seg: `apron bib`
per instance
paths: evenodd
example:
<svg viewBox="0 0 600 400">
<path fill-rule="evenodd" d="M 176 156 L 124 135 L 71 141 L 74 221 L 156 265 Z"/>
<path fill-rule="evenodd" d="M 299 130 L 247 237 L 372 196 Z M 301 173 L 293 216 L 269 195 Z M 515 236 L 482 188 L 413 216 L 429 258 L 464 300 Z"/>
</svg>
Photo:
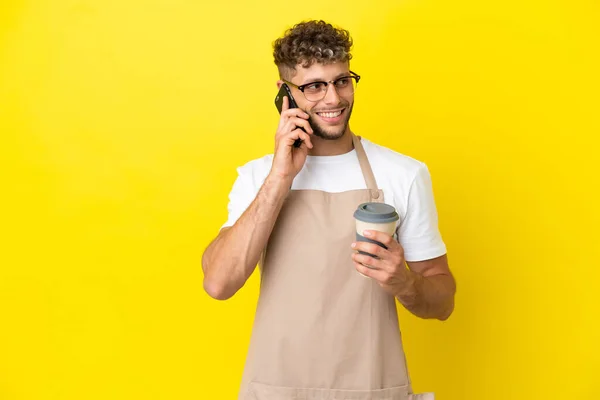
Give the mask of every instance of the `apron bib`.
<svg viewBox="0 0 600 400">
<path fill-rule="evenodd" d="M 285 201 L 259 264 L 261 274 L 260 293 L 239 396 L 239 400 L 421 400 L 434 399 L 432 394 L 413 396 L 399 329 L 395 298 L 386 292 L 373 280 L 362 276 L 355 269 L 351 257 L 353 251 L 349 245 L 355 240 L 355 222 L 353 214 L 359 204 L 366 202 L 384 202 L 383 191 L 377 188 L 373 173 L 359 138 L 353 135 L 353 142 L 367 188 L 336 193 L 313 190 L 291 190 Z"/>
</svg>

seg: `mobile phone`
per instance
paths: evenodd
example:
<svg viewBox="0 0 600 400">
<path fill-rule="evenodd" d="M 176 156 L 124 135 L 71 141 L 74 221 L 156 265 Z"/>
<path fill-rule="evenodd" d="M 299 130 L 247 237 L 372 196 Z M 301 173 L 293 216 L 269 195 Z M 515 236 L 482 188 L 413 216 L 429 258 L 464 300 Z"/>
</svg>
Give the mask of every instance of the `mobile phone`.
<svg viewBox="0 0 600 400">
<path fill-rule="evenodd" d="M 292 95 L 291 91 L 289 87 L 286 83 L 283 83 L 280 88 L 275 99 L 275 104 L 280 114 L 281 114 L 283 105 L 283 100 L 284 96 L 288 97 L 289 108 L 298 108 L 297 104 L 294 99 Z M 302 140 L 298 138 L 294 143 L 294 147 L 300 147 Z M 305 131 L 303 127 L 298 127 L 304 131 Z"/>
</svg>

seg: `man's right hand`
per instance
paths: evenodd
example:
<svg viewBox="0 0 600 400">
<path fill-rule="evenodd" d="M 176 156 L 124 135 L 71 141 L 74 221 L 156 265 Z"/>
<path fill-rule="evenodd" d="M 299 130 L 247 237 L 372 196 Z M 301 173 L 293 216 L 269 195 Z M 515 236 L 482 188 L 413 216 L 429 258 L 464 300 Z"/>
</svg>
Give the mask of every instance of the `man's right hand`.
<svg viewBox="0 0 600 400">
<path fill-rule="evenodd" d="M 289 100 L 286 95 L 283 100 L 281 115 L 277 132 L 275 138 L 275 148 L 273 165 L 270 172 L 279 178 L 291 181 L 301 170 L 308 154 L 308 150 L 313 148 L 311 141 L 311 137 L 313 131 L 308 121 L 309 115 L 299 108 L 289 108 Z M 300 147 L 294 147 L 294 142 L 298 139 L 302 140 Z M 305 131 L 299 128 L 303 127 Z"/>
</svg>

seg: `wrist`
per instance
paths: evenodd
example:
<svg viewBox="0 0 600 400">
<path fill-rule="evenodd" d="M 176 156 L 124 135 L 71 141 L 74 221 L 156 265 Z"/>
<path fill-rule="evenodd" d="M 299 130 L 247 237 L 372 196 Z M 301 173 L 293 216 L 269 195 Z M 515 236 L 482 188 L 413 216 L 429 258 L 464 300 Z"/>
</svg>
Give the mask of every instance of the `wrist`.
<svg viewBox="0 0 600 400">
<path fill-rule="evenodd" d="M 285 191 L 289 191 L 291 189 L 293 178 L 286 175 L 284 175 L 272 170 L 268 175 L 265 180 L 265 185 L 272 187 L 277 190 Z"/>
<path fill-rule="evenodd" d="M 282 204 L 291 189 L 292 181 L 291 179 L 287 179 L 278 175 L 274 173 L 270 173 L 266 178 L 262 186 L 261 190 L 263 198 L 270 204 Z"/>
</svg>

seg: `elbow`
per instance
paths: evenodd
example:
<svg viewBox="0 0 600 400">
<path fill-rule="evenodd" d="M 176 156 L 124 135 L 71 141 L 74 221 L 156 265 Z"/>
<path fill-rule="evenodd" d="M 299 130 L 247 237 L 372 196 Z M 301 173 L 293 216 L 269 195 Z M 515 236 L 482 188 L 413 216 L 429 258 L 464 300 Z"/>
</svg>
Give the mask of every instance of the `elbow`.
<svg viewBox="0 0 600 400">
<path fill-rule="evenodd" d="M 234 296 L 243 285 L 245 281 L 241 281 L 235 272 L 230 272 L 235 268 L 222 268 L 222 266 L 212 264 L 211 261 L 203 260 L 203 269 L 204 273 L 203 286 L 205 292 L 212 298 L 218 300 L 226 300 Z"/>
<path fill-rule="evenodd" d="M 204 274 L 203 283 L 203 287 L 205 292 L 212 298 L 218 300 L 226 300 L 230 298 L 232 294 L 227 293 L 227 287 L 226 282 L 215 278 L 215 273 L 214 268 L 210 267 L 211 263 L 208 254 L 208 250 L 203 254 L 202 261 L 202 269 Z"/>
<path fill-rule="evenodd" d="M 453 310 L 450 310 L 445 313 L 437 317 L 438 320 L 443 322 L 448 320 L 452 314 L 453 312 Z"/>
<path fill-rule="evenodd" d="M 452 301 L 449 306 L 445 309 L 443 313 L 442 313 L 436 318 L 439 320 L 443 322 L 443 321 L 447 321 L 453 313 L 454 309 L 454 301 Z"/>
<path fill-rule="evenodd" d="M 207 294 L 212 298 L 218 300 L 226 300 L 232 297 L 234 293 L 230 293 L 227 289 L 226 285 L 207 278 L 205 277 L 203 284 L 204 289 Z"/>
<path fill-rule="evenodd" d="M 216 300 L 226 300 L 232 297 L 236 292 L 232 287 L 231 282 L 227 280 L 221 279 L 214 275 L 214 270 L 212 273 L 205 269 L 204 274 L 203 287 L 205 292 L 212 298 Z"/>
<path fill-rule="evenodd" d="M 448 291 L 448 295 L 445 302 L 446 306 L 443 312 L 437 317 L 441 321 L 447 321 L 453 313 L 455 306 L 456 286 L 456 282 L 451 275 L 451 283 L 450 288 Z"/>
</svg>

